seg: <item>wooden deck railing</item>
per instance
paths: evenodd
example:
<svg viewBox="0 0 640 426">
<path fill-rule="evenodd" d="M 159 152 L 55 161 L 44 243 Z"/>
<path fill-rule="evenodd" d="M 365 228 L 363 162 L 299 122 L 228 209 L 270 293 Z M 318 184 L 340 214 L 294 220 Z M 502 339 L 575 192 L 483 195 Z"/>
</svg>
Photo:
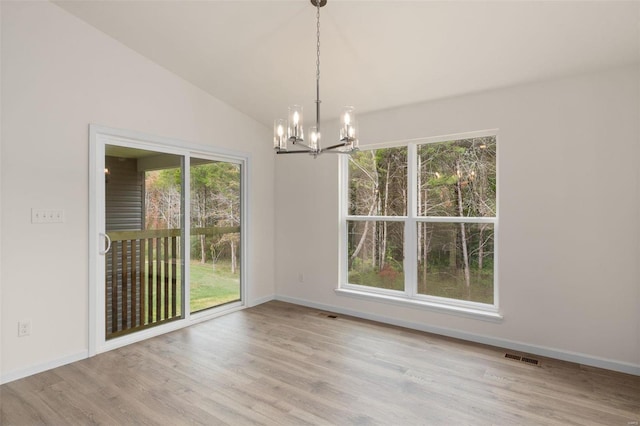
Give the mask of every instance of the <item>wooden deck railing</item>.
<svg viewBox="0 0 640 426">
<path fill-rule="evenodd" d="M 107 232 L 112 242 L 110 251 L 106 257 L 105 297 L 106 309 L 106 335 L 108 339 L 162 323 L 174 320 L 182 317 L 181 301 L 182 297 L 181 277 L 182 273 L 180 240 L 182 234 L 180 229 L 167 229 L 163 230 L 117 231 Z M 191 235 L 205 235 L 209 236 L 240 232 L 240 227 L 217 227 L 213 228 L 191 228 Z"/>
</svg>

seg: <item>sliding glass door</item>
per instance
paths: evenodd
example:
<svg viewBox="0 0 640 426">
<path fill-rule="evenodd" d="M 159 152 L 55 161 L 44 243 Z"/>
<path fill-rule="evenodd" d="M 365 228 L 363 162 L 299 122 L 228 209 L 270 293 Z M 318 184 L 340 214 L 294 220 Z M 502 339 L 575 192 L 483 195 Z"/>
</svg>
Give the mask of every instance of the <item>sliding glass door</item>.
<svg viewBox="0 0 640 426">
<path fill-rule="evenodd" d="M 198 319 L 223 309 L 231 309 L 243 306 L 243 192 L 246 159 L 193 151 L 174 146 L 118 137 L 94 135 L 94 152 L 91 226 L 94 231 L 96 252 L 90 267 L 95 280 L 91 287 L 95 333 L 100 336 L 91 338 L 95 347 L 143 332 L 176 323 Z"/>
</svg>

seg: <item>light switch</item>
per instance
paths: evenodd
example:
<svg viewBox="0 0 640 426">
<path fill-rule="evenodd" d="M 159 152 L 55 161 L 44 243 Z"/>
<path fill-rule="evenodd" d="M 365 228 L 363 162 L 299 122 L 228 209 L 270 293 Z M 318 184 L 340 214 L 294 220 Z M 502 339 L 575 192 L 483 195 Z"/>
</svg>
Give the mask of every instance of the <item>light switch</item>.
<svg viewBox="0 0 640 426">
<path fill-rule="evenodd" d="M 60 209 L 37 209 L 31 208 L 31 224 L 41 224 L 60 223 L 64 223 L 64 210 Z"/>
</svg>

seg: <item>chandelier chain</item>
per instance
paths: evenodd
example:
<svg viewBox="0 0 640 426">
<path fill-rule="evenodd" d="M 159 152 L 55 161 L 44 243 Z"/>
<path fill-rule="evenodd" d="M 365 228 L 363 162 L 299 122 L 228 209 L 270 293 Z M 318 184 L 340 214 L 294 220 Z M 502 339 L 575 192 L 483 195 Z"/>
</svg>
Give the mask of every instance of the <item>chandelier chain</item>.
<svg viewBox="0 0 640 426">
<path fill-rule="evenodd" d="M 326 151 L 341 154 L 349 154 L 358 150 L 358 142 L 353 111 L 353 107 L 348 106 L 343 108 L 343 112 L 341 116 L 341 126 L 339 143 L 325 147 L 321 147 L 320 112 L 320 25 L 320 8 L 326 5 L 327 0 L 311 0 L 312 5 L 316 7 L 316 102 L 315 127 L 309 127 L 308 139 L 305 140 L 302 122 L 302 106 L 298 105 L 289 108 L 289 120 L 278 119 L 274 121 L 274 148 L 278 154 L 295 154 L 306 153 L 310 154 L 315 158 Z M 287 147 L 288 143 L 298 145 L 299 149 L 289 151 Z"/>
<path fill-rule="evenodd" d="M 317 49 L 316 70 L 316 79 L 319 80 L 320 76 L 320 0 L 316 0 L 317 11 L 316 15 L 317 23 Z"/>
</svg>

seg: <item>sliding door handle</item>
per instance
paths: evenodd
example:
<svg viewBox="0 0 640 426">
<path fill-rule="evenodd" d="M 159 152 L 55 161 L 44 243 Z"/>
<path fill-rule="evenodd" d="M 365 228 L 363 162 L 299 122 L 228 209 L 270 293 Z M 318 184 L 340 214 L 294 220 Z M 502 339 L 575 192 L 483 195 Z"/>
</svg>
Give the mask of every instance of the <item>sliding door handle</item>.
<svg viewBox="0 0 640 426">
<path fill-rule="evenodd" d="M 105 241 L 106 241 L 107 245 L 106 249 L 98 251 L 100 255 L 104 255 L 110 251 L 112 242 L 111 241 L 110 237 L 105 233 L 100 233 L 99 235 L 103 237 L 104 237 Z"/>
</svg>

